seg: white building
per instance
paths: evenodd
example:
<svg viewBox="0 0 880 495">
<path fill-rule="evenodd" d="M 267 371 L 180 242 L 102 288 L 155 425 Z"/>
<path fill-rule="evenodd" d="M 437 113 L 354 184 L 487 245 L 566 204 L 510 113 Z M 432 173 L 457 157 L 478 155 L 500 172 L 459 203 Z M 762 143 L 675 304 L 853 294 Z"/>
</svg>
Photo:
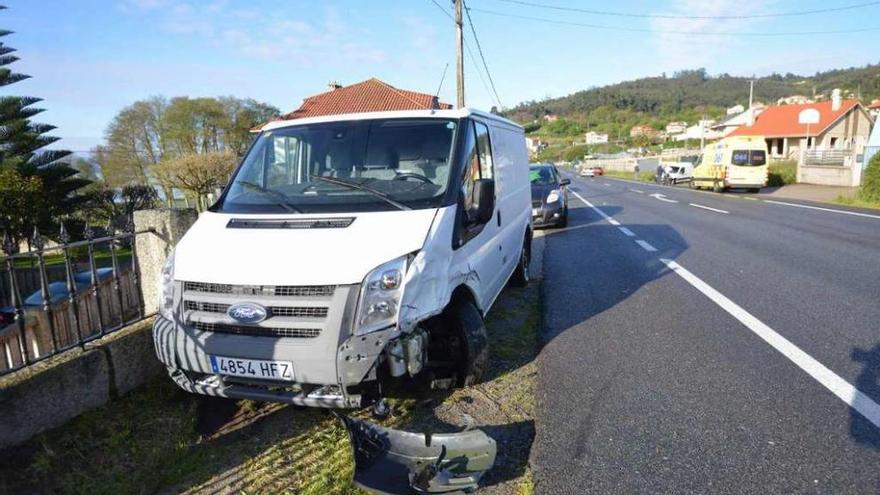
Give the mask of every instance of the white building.
<svg viewBox="0 0 880 495">
<path fill-rule="evenodd" d="M 745 111 L 745 107 L 742 104 L 738 104 L 733 106 L 726 109 L 726 115 L 731 116 L 731 115 L 735 115 L 743 113 Z"/>
<path fill-rule="evenodd" d="M 590 131 L 585 134 L 585 143 L 588 145 L 608 143 L 610 137 L 605 133 L 601 133 Z"/>
<path fill-rule="evenodd" d="M 758 108 L 753 108 L 752 112 L 744 111 L 737 114 L 731 115 L 726 119 L 711 126 L 711 129 L 719 133 L 723 136 L 726 136 L 740 127 L 750 125 L 759 114 L 763 111 L 765 107 L 760 107 Z M 755 114 L 753 117 L 751 113 Z"/>
<path fill-rule="evenodd" d="M 680 134 L 687 130 L 687 122 L 671 122 L 666 125 L 665 130 L 668 135 Z"/>
<path fill-rule="evenodd" d="M 674 141 L 697 140 L 701 139 L 708 140 L 718 139 L 724 136 L 722 133 L 713 129 L 712 126 L 715 125 L 715 121 L 710 119 L 705 119 L 694 125 L 689 127 L 682 133 L 671 136 Z"/>
<path fill-rule="evenodd" d="M 525 139 L 526 146 L 530 154 L 535 154 L 542 150 L 546 145 L 538 138 L 530 137 L 526 136 Z"/>
</svg>

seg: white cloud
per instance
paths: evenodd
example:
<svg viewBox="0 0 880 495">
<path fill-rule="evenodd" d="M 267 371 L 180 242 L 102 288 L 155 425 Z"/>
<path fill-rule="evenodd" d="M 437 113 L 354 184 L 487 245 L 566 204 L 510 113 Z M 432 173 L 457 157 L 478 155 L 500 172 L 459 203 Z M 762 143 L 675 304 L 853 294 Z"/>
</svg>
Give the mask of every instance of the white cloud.
<svg viewBox="0 0 880 495">
<path fill-rule="evenodd" d="M 654 18 L 649 22 L 653 31 L 652 38 L 662 65 L 671 68 L 694 68 L 707 65 L 718 57 L 734 51 L 745 43 L 740 33 L 756 32 L 768 27 L 770 19 L 682 19 Z M 741 16 L 767 13 L 773 6 L 776 0 L 674 0 L 670 9 L 655 14 L 688 15 L 698 15 L 704 17 Z M 676 33 L 701 33 L 699 34 L 674 34 Z"/>
</svg>

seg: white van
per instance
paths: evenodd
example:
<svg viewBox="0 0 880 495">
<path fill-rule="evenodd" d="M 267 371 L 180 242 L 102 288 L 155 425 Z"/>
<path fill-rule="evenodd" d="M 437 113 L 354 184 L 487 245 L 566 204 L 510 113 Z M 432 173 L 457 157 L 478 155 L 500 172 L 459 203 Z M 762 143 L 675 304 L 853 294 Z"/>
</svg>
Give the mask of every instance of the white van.
<svg viewBox="0 0 880 495">
<path fill-rule="evenodd" d="M 532 231 L 528 158 L 522 127 L 498 116 L 469 109 L 403 111 L 355 114 L 274 122 L 266 126 L 238 167 L 220 198 L 181 239 L 162 271 L 159 311 L 153 329 L 156 351 L 177 385 L 192 393 L 324 407 L 361 407 L 381 398 L 383 385 L 393 379 L 416 376 L 428 378 L 433 386 L 464 386 L 479 380 L 487 360 L 487 339 L 483 318 L 509 279 L 518 284 L 528 283 Z"/>
</svg>

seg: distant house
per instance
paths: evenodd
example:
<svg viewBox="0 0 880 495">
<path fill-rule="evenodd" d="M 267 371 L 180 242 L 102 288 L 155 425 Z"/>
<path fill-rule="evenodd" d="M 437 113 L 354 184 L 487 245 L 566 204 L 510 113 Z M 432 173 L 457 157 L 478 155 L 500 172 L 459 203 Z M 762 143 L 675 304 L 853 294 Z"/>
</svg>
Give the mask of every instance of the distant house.
<svg viewBox="0 0 880 495">
<path fill-rule="evenodd" d="M 840 150 L 852 150 L 858 153 L 866 144 L 872 122 L 867 110 L 856 99 L 843 100 L 837 91 L 830 101 L 804 104 L 794 104 L 768 107 L 756 118 L 753 126 L 744 125 L 731 132 L 730 136 L 761 136 L 766 139 L 771 158 L 781 159 L 798 158 L 803 149 Z M 813 109 L 819 112 L 819 123 L 808 125 L 799 123 L 799 116 L 805 109 Z"/>
<path fill-rule="evenodd" d="M 545 148 L 546 144 L 538 138 L 526 136 L 525 139 L 526 146 L 528 150 L 530 155 L 536 154 Z"/>
<path fill-rule="evenodd" d="M 726 119 L 716 123 L 711 126 L 711 130 L 720 133 L 721 136 L 727 136 L 735 130 L 743 126 L 749 125 L 752 121 L 755 118 L 763 111 L 765 107 L 761 107 L 759 108 L 755 108 L 751 111 L 753 112 L 745 111 L 733 115 L 729 115 Z"/>
<path fill-rule="evenodd" d="M 585 143 L 588 145 L 608 143 L 609 137 L 607 133 L 600 133 L 592 131 L 585 133 Z"/>
<path fill-rule="evenodd" d="M 745 111 L 745 107 L 740 104 L 738 104 L 733 106 L 726 109 L 726 115 L 730 116 L 735 115 L 741 114 Z"/>
<path fill-rule="evenodd" d="M 452 105 L 440 102 L 436 96 L 429 94 L 400 89 L 375 78 L 371 78 L 348 86 L 343 86 L 333 81 L 328 86 L 328 91 L 305 98 L 298 109 L 282 115 L 277 120 L 290 120 L 311 117 L 352 113 L 359 113 L 383 111 L 410 110 L 451 109 Z M 263 125 L 251 129 L 257 133 Z"/>
<path fill-rule="evenodd" d="M 630 131 L 630 137 L 633 138 L 642 135 L 647 135 L 651 137 L 655 137 L 658 133 L 654 128 L 648 125 L 642 125 L 634 125 Z"/>
<path fill-rule="evenodd" d="M 715 121 L 711 119 L 702 119 L 697 124 L 687 127 L 683 133 L 677 134 L 671 137 L 675 141 L 698 140 L 712 140 L 721 138 L 724 135 L 719 131 L 714 130 Z"/>
<path fill-rule="evenodd" d="M 679 134 L 685 132 L 687 129 L 687 122 L 671 122 L 666 125 L 665 130 L 668 135 Z"/>
<path fill-rule="evenodd" d="M 543 116 L 543 119 L 547 122 L 554 122 L 558 120 L 558 116 L 554 114 L 547 114 Z"/>
</svg>

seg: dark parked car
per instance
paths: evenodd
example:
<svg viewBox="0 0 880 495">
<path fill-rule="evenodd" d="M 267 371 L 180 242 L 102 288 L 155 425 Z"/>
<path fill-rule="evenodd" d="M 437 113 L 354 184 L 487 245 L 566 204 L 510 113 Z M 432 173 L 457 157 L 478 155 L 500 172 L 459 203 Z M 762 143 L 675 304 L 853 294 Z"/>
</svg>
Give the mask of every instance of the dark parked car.
<svg viewBox="0 0 880 495">
<path fill-rule="evenodd" d="M 568 219 L 568 199 L 566 186 L 570 184 L 570 180 L 566 178 L 561 178 L 556 168 L 551 164 L 539 164 L 530 166 L 530 175 L 532 202 L 532 209 L 533 225 L 537 227 L 542 226 L 549 226 L 566 227 Z"/>
</svg>

